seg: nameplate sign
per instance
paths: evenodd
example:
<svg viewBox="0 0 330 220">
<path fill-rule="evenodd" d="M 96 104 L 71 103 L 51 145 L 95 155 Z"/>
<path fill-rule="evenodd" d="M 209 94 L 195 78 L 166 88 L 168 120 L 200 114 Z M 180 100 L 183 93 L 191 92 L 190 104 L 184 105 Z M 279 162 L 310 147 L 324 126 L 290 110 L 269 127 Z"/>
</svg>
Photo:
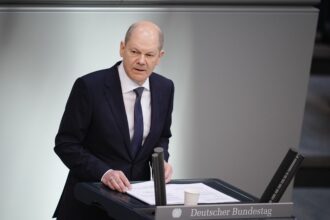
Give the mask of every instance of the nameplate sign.
<svg viewBox="0 0 330 220">
<path fill-rule="evenodd" d="M 247 219 L 252 218 L 256 219 L 261 218 L 288 218 L 292 217 L 292 213 L 293 203 L 292 202 L 288 203 L 248 203 L 226 204 L 201 205 L 193 206 L 156 206 L 156 216 L 155 220 L 178 220 L 201 219 Z"/>
</svg>

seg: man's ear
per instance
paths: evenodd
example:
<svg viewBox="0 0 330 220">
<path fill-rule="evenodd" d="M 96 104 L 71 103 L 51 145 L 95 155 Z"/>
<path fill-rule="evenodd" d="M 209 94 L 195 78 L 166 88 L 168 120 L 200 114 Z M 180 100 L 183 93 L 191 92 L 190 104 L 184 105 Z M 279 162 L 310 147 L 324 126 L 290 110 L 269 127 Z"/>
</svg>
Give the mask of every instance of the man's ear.
<svg viewBox="0 0 330 220">
<path fill-rule="evenodd" d="M 159 55 L 159 59 L 158 60 L 157 65 L 160 63 L 160 59 L 164 56 L 165 52 L 164 50 L 161 50 Z"/>
<path fill-rule="evenodd" d="M 160 52 L 160 58 L 164 56 L 165 52 L 166 51 L 162 50 Z"/>
<path fill-rule="evenodd" d="M 120 56 L 123 57 L 124 52 L 125 48 L 125 44 L 124 41 L 121 41 L 120 44 Z"/>
</svg>

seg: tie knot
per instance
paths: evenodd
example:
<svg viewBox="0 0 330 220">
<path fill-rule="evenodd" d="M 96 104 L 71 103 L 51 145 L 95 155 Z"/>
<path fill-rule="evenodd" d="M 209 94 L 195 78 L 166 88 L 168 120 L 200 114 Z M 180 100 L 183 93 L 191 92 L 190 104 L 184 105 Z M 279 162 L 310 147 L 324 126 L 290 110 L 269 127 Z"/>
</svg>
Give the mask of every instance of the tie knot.
<svg viewBox="0 0 330 220">
<path fill-rule="evenodd" d="M 140 98 L 144 90 L 144 87 L 139 87 L 135 89 L 134 90 L 135 94 L 136 92 L 137 97 L 139 97 Z"/>
</svg>

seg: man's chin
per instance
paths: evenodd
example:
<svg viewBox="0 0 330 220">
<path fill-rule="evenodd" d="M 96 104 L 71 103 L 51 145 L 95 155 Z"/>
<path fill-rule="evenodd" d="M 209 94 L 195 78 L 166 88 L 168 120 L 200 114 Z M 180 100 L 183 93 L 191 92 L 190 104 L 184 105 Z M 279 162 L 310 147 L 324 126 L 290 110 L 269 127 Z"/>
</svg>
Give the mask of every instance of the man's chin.
<svg viewBox="0 0 330 220">
<path fill-rule="evenodd" d="M 133 71 L 135 75 L 147 75 L 147 71 L 145 70 L 140 70 L 134 69 Z"/>
<path fill-rule="evenodd" d="M 136 75 L 134 76 L 133 81 L 134 81 L 139 84 L 140 84 L 140 85 L 144 83 L 147 78 L 145 74 L 141 75 L 136 76 L 138 75 Z"/>
</svg>

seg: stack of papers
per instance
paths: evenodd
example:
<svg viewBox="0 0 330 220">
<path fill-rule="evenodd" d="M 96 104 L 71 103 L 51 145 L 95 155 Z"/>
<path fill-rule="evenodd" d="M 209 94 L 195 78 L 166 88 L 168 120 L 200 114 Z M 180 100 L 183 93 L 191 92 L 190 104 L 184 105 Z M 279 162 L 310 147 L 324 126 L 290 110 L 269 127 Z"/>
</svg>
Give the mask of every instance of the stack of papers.
<svg viewBox="0 0 330 220">
<path fill-rule="evenodd" d="M 200 194 L 198 203 L 226 203 L 239 202 L 239 200 L 227 195 L 212 188 L 202 183 L 194 183 L 190 184 L 166 184 L 166 197 L 168 205 L 175 205 L 184 204 L 184 190 L 189 189 L 194 189 L 199 190 Z M 126 192 L 130 195 L 138 199 L 151 205 L 155 205 L 154 181 L 148 181 L 144 182 L 132 184 L 132 189 Z"/>
</svg>

